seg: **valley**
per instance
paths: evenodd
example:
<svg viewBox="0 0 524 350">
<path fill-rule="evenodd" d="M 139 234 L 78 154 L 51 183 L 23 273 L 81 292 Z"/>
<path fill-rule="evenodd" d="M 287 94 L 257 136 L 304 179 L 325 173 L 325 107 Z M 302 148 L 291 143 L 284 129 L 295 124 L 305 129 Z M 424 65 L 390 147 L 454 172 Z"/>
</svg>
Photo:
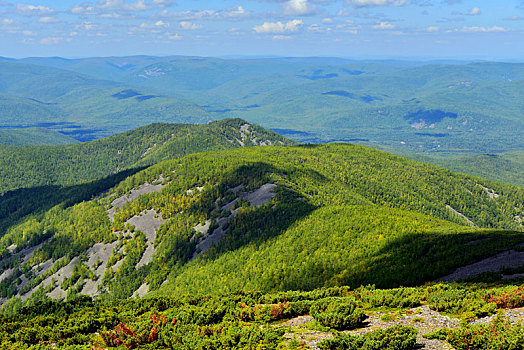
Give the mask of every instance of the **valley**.
<svg viewBox="0 0 524 350">
<path fill-rule="evenodd" d="M 522 186 L 521 156 L 514 157 L 523 151 L 522 87 L 524 66 L 518 63 L 466 62 L 357 61 L 348 59 L 326 58 L 221 59 L 213 58 L 174 56 L 166 57 L 131 56 L 121 57 L 74 59 L 50 58 L 30 58 L 0 62 L 0 112 L 0 129 L 11 128 L 44 127 L 50 131 L 45 138 L 29 136 L 0 140 L 4 144 L 60 144 L 94 140 L 130 130 L 151 123 L 202 123 L 229 118 L 240 118 L 273 130 L 302 143 L 321 143 L 338 141 L 362 144 L 482 177 Z"/>
<path fill-rule="evenodd" d="M 336 140 L 363 140 L 405 152 L 421 154 L 466 154 L 497 153 L 522 150 L 522 82 L 524 78 L 524 65 L 515 63 L 469 62 L 449 64 L 433 62 L 363 61 L 327 58 L 223 59 L 196 57 L 160 57 L 134 56 L 69 60 L 52 58 L 36 58 L 5 62 L 0 65 L 0 72 L 4 82 L 0 92 L 6 96 L 0 105 L 5 111 L 1 125 L 28 123 L 18 117 L 21 106 L 27 107 L 26 117 L 44 112 L 50 116 L 45 119 L 31 119 L 76 123 L 80 128 L 59 131 L 83 141 L 110 135 L 144 125 L 145 117 L 150 122 L 178 122 L 203 123 L 212 120 L 237 117 L 270 129 L 289 129 L 293 138 L 302 142 L 328 142 Z M 51 80 L 56 81 L 43 92 L 28 84 Z"/>
</svg>

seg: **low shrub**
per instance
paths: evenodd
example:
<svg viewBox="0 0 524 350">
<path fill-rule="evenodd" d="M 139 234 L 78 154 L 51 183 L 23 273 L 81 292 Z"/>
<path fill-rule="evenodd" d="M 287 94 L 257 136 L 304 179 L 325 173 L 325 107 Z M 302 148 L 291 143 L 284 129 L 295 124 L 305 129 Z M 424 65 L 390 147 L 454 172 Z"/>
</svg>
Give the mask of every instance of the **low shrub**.
<svg viewBox="0 0 524 350">
<path fill-rule="evenodd" d="M 395 326 L 366 333 L 365 335 L 336 334 L 334 339 L 326 339 L 318 344 L 319 349 L 324 350 L 410 350 L 415 349 L 417 331 L 412 327 L 398 325 Z"/>
<path fill-rule="evenodd" d="M 502 294 L 498 295 L 495 294 L 491 295 L 487 301 L 491 303 L 495 303 L 497 306 L 497 308 L 503 308 L 505 309 L 523 307 L 524 305 L 524 286 L 523 286 L 511 291 L 503 291 Z"/>
<path fill-rule="evenodd" d="M 310 311 L 311 315 L 322 325 L 328 327 L 339 330 L 343 330 L 355 328 L 363 322 L 366 316 L 363 310 L 359 308 L 357 304 L 354 300 L 343 298 L 338 299 L 334 298 L 327 298 L 316 302 L 311 306 Z"/>
<path fill-rule="evenodd" d="M 520 324 L 512 325 L 505 319 L 498 317 L 491 323 L 486 325 L 480 324 L 471 326 L 467 325 L 457 329 L 442 329 L 432 333 L 426 334 L 425 337 L 429 339 L 436 339 L 445 340 L 457 350 L 480 350 L 487 349 L 510 350 L 519 350 L 524 349 L 524 327 Z"/>
</svg>

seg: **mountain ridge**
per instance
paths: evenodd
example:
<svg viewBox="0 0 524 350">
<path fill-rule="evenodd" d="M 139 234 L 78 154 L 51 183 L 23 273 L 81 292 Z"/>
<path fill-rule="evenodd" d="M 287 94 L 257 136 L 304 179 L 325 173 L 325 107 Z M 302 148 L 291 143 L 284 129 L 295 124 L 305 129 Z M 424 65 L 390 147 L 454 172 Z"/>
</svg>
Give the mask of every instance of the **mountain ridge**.
<svg viewBox="0 0 524 350">
<path fill-rule="evenodd" d="M 524 196 L 522 189 L 460 174 L 360 146 L 333 144 L 290 147 L 250 147 L 221 151 L 211 151 L 160 162 L 129 177 L 101 197 L 66 208 L 57 206 L 38 217 L 31 217 L 9 229 L 0 240 L 4 278 L 0 285 L 0 291 L 5 298 L 49 295 L 58 298 L 81 293 L 120 298 L 147 292 L 175 294 L 199 291 L 208 293 L 215 289 L 226 293 L 245 288 L 272 291 L 292 289 L 312 289 L 324 286 L 371 282 L 384 287 L 407 283 L 413 285 L 437 278 L 457 268 L 507 250 L 524 242 L 522 226 L 516 218 L 524 216 L 522 205 Z M 303 286 L 293 275 L 300 276 L 308 271 L 316 275 L 318 279 L 305 279 Z M 340 256 L 348 253 L 359 258 L 357 262 Z M 392 255 L 400 262 L 393 265 L 387 257 Z M 328 237 L 333 241 L 329 248 L 323 243 Z M 312 226 L 315 235 L 308 237 L 307 232 Z M 278 259 L 272 256 L 273 251 L 282 252 Z M 29 241 L 36 249 L 25 250 Z M 274 278 L 287 283 L 276 285 Z M 483 240 L 482 246 L 470 243 Z M 17 270 L 15 261 L 22 261 Z M 315 266 L 306 264 L 309 258 Z M 261 270 L 259 263 L 268 266 Z"/>
<path fill-rule="evenodd" d="M 296 142 L 239 119 L 227 119 L 207 124 L 175 124 L 157 123 L 103 139 L 64 146 L 0 146 L 0 176 L 1 180 L 0 193 L 22 187 L 29 187 L 41 185 L 67 185 L 95 180 L 135 166 L 151 165 L 158 161 L 205 150 L 215 150 L 263 144 L 294 145 Z M 33 168 L 34 172 L 28 176 Z"/>
</svg>

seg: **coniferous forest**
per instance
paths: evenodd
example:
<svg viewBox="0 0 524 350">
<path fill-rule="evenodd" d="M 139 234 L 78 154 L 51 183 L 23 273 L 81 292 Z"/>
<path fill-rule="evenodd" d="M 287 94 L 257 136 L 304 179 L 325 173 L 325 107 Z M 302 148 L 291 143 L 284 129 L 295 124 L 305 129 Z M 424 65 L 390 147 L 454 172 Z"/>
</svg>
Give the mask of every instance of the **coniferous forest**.
<svg viewBox="0 0 524 350">
<path fill-rule="evenodd" d="M 154 125 L 98 141 L 68 146 L 20 146 L 19 164 L 33 164 L 30 183 L 5 185 L 1 199 L 0 280 L 1 313 L 0 340 L 3 348 L 38 348 L 251 349 L 414 349 L 424 344 L 450 345 L 457 349 L 521 349 L 524 342 L 519 310 L 524 306 L 522 267 L 517 261 L 523 250 L 524 189 L 459 173 L 362 146 L 341 143 L 301 145 L 238 119 L 193 127 L 186 125 Z M 45 151 L 58 160 L 35 164 L 30 156 Z M 3 170 L 3 178 L 27 179 L 14 168 Z M 494 262 L 509 254 L 518 263 Z M 66 154 L 71 154 L 70 163 L 57 161 Z M 17 152 L 6 152 L 4 157 L 13 157 Z"/>
</svg>

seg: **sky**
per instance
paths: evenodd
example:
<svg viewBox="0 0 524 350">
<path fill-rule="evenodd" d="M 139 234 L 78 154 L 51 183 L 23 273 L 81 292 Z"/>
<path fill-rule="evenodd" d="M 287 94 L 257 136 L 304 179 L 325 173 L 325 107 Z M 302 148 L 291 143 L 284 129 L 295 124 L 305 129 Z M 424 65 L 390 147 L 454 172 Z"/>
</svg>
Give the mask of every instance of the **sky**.
<svg viewBox="0 0 524 350">
<path fill-rule="evenodd" d="M 220 0 L 136 0 L 54 1 L 30 0 L 19 2 L 0 0 L 0 56 L 16 58 L 34 56 L 58 56 L 71 58 L 103 56 L 148 55 L 189 55 L 223 57 L 292 56 L 328 56 L 361 59 L 400 58 L 435 59 L 470 59 L 524 61 L 524 0 L 260 0 L 242 1 Z"/>
</svg>

